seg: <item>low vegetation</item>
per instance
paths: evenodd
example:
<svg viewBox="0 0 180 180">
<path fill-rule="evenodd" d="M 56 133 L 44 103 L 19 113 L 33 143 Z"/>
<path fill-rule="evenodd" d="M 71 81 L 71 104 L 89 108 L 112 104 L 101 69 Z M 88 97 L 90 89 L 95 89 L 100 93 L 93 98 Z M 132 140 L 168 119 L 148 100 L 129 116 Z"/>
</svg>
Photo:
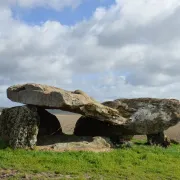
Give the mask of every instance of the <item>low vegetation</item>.
<svg viewBox="0 0 180 180">
<path fill-rule="evenodd" d="M 5 177 L 8 179 L 27 179 L 30 177 L 33 179 L 103 179 L 128 179 L 133 180 L 144 179 L 176 179 L 180 179 L 180 145 L 173 145 L 166 149 L 159 147 L 154 147 L 146 146 L 143 141 L 135 141 L 133 146 L 130 148 L 125 148 L 113 150 L 110 152 L 103 152 L 99 153 L 91 152 L 45 152 L 34 150 L 14 150 L 6 148 L 6 144 L 0 141 L 0 179 Z"/>
</svg>

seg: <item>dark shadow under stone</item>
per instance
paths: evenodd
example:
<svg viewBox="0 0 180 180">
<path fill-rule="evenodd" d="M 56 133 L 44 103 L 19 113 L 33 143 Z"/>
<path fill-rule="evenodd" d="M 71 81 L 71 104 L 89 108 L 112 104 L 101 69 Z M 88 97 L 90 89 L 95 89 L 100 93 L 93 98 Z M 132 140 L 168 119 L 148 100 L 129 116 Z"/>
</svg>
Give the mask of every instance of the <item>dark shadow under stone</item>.
<svg viewBox="0 0 180 180">
<path fill-rule="evenodd" d="M 54 115 L 50 113 L 46 110 L 42 108 L 39 108 L 38 106 L 37 111 L 40 118 L 39 130 L 38 135 L 38 139 L 42 136 L 51 136 L 63 134 L 62 131 L 62 129 L 59 121 L 57 117 Z"/>
</svg>

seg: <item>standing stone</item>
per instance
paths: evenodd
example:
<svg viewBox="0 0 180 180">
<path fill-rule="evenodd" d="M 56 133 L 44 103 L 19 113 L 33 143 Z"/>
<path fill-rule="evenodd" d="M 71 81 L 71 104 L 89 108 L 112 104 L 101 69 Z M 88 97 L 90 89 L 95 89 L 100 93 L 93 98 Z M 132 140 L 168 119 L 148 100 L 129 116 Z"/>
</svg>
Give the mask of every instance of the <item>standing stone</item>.
<svg viewBox="0 0 180 180">
<path fill-rule="evenodd" d="M 164 134 L 164 132 L 160 132 L 156 134 L 148 134 L 147 137 L 147 143 L 150 145 L 162 145 L 164 147 L 168 147 L 170 145 L 170 141 Z"/>
<path fill-rule="evenodd" d="M 37 108 L 32 106 L 22 106 L 20 107 L 15 107 L 3 110 L 1 115 L 0 122 L 0 135 L 2 139 L 8 141 L 10 147 L 15 148 L 23 148 L 28 147 L 33 148 L 36 144 L 38 131 L 38 127 L 40 123 L 40 119 L 37 112 Z"/>
<path fill-rule="evenodd" d="M 38 133 L 41 135 L 46 135 L 44 134 L 55 132 L 58 130 L 62 132 L 60 125 L 56 122 L 55 124 L 55 117 L 49 113 L 42 109 L 40 109 L 34 106 L 18 106 L 20 107 L 16 107 L 5 109 L 3 110 L 0 119 L 0 135 L 2 139 L 8 142 L 10 147 L 15 148 L 27 148 L 25 147 L 33 148 L 35 147 L 37 140 Z M 46 119 L 47 120 L 43 121 L 44 119 L 46 115 Z M 39 132 L 39 128 L 40 128 L 40 132 Z M 57 125 L 57 127 L 54 126 Z"/>
</svg>

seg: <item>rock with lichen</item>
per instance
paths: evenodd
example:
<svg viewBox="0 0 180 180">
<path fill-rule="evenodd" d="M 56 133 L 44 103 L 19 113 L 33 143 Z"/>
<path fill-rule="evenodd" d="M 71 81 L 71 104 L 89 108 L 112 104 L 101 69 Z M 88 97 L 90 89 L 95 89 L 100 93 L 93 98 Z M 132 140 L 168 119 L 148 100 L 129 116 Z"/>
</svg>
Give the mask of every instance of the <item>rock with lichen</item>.
<svg viewBox="0 0 180 180">
<path fill-rule="evenodd" d="M 40 123 L 40 119 L 38 115 L 37 110 L 35 107 L 21 106 L 23 107 L 15 107 L 3 110 L 1 115 L 0 122 L 0 135 L 4 140 L 8 141 L 10 147 L 15 148 L 22 148 L 29 147 L 33 148 L 36 144 L 38 131 L 38 127 Z"/>
<path fill-rule="evenodd" d="M 20 106 L 18 107 L 8 108 L 3 110 L 1 115 L 0 118 L 0 136 L 3 140 L 7 141 L 10 147 L 15 148 L 27 148 L 25 147 L 33 148 L 35 147 L 37 140 L 38 133 L 43 134 L 51 133 L 59 131 L 61 134 L 62 130 L 60 126 L 56 120 L 54 115 L 52 115 L 45 110 L 39 109 L 38 107 L 32 106 Z M 45 118 L 48 118 L 48 121 L 45 120 Z"/>
<path fill-rule="evenodd" d="M 180 102 L 179 100 L 171 99 L 166 99 L 144 98 L 138 98 L 136 99 L 119 99 L 114 101 L 104 102 L 103 105 L 105 105 L 114 109 L 118 110 L 118 111 L 121 115 L 123 117 L 127 119 L 126 123 L 121 126 L 124 130 L 124 133 L 127 132 L 137 135 L 138 134 L 156 134 L 160 132 L 162 132 L 170 127 L 176 125 L 179 121 L 180 123 Z"/>
</svg>

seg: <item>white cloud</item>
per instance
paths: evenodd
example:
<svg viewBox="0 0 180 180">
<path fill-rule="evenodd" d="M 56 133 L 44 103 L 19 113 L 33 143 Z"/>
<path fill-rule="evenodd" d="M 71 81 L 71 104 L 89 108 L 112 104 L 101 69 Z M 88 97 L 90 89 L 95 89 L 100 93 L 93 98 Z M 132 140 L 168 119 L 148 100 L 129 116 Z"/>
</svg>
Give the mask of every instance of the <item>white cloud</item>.
<svg viewBox="0 0 180 180">
<path fill-rule="evenodd" d="M 61 87 L 67 89 L 82 89 L 101 101 L 123 97 L 142 97 L 146 96 L 153 97 L 169 97 L 180 98 L 179 92 L 180 88 L 180 73 L 179 69 L 180 63 L 180 2 L 177 0 L 164 0 L 160 1 L 150 0 L 139 0 L 135 1 L 127 0 L 117 0 L 115 4 L 108 8 L 99 7 L 90 19 L 79 23 L 73 26 L 67 26 L 55 21 L 48 21 L 41 25 L 35 26 L 30 26 L 13 18 L 11 11 L 7 6 L 1 4 L 0 19 L 1 28 L 0 29 L 0 92 L 1 96 L 0 106 L 3 106 L 2 102 L 6 104 L 5 92 L 4 88 L 12 84 L 30 82 L 44 83 Z M 31 4 L 29 6 L 24 0 L 24 4 L 19 0 L 19 6 L 29 7 L 43 5 L 61 7 L 70 4 L 71 1 L 63 1 L 58 5 L 58 1 L 26 1 Z M 63 2 L 67 3 L 62 6 Z"/>
</svg>

